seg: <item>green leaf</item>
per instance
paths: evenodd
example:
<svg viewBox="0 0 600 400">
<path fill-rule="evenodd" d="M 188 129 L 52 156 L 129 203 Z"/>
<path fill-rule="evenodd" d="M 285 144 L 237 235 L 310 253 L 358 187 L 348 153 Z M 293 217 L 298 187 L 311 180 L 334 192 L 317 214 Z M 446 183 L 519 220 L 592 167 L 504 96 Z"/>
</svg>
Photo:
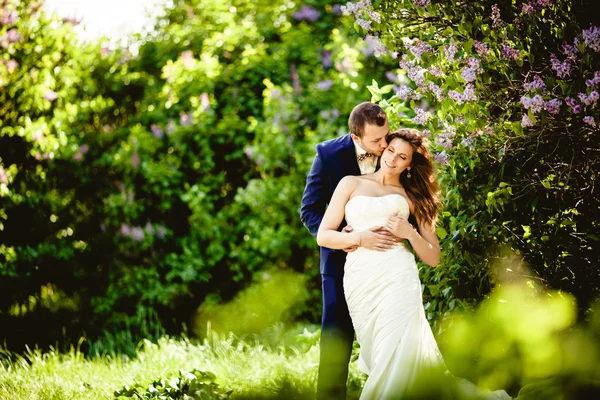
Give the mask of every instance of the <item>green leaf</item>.
<svg viewBox="0 0 600 400">
<path fill-rule="evenodd" d="M 441 227 L 437 227 L 439 228 L 436 228 L 436 232 L 438 237 L 442 240 L 446 238 L 447 237 L 447 233 L 445 229 Z"/>
</svg>

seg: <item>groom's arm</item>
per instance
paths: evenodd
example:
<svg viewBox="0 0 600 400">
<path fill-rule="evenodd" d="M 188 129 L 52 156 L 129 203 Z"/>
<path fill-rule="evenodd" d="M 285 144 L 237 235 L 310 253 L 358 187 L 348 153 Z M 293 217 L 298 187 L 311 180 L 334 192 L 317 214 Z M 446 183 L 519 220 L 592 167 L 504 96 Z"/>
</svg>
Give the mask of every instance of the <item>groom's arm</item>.
<svg viewBox="0 0 600 400">
<path fill-rule="evenodd" d="M 317 152 L 310 171 L 307 177 L 305 189 L 303 194 L 300 213 L 301 221 L 305 225 L 312 235 L 316 237 L 317 233 L 325 212 L 329 194 L 331 193 L 329 180 L 325 173 L 322 156 L 319 145 L 317 145 Z"/>
</svg>

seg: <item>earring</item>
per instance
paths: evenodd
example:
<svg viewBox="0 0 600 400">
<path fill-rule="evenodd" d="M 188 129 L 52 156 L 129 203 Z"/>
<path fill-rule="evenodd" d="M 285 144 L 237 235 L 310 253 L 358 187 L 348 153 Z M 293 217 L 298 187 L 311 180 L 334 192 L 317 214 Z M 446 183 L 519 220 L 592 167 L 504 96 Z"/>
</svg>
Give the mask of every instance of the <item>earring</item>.
<svg viewBox="0 0 600 400">
<path fill-rule="evenodd" d="M 410 172 L 410 170 L 408 170 L 407 174 L 407 178 L 411 178 L 412 176 Z"/>
</svg>

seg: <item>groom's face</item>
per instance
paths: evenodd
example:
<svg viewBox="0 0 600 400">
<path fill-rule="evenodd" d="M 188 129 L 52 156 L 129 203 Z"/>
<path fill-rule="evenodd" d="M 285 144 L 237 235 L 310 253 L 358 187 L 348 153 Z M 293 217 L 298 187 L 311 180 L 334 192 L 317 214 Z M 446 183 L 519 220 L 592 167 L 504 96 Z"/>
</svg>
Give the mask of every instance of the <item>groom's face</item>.
<svg viewBox="0 0 600 400">
<path fill-rule="evenodd" d="M 382 127 L 375 124 L 366 124 L 362 137 L 352 134 L 353 139 L 366 151 L 378 157 L 380 157 L 387 146 L 386 137 L 389 132 L 389 125 L 387 119 Z"/>
</svg>

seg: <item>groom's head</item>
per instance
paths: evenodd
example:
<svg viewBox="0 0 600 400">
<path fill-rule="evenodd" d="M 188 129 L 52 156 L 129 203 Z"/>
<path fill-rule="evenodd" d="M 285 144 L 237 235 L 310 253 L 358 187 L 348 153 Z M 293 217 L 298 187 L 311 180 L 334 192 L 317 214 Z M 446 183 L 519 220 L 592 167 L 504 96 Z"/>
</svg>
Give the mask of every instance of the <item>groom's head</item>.
<svg viewBox="0 0 600 400">
<path fill-rule="evenodd" d="M 353 140 L 361 147 L 368 152 L 380 157 L 387 146 L 385 138 L 389 132 L 389 126 L 386 114 L 384 110 L 376 104 L 369 102 L 363 102 L 354 108 L 351 113 L 349 119 L 349 129 Z"/>
</svg>

